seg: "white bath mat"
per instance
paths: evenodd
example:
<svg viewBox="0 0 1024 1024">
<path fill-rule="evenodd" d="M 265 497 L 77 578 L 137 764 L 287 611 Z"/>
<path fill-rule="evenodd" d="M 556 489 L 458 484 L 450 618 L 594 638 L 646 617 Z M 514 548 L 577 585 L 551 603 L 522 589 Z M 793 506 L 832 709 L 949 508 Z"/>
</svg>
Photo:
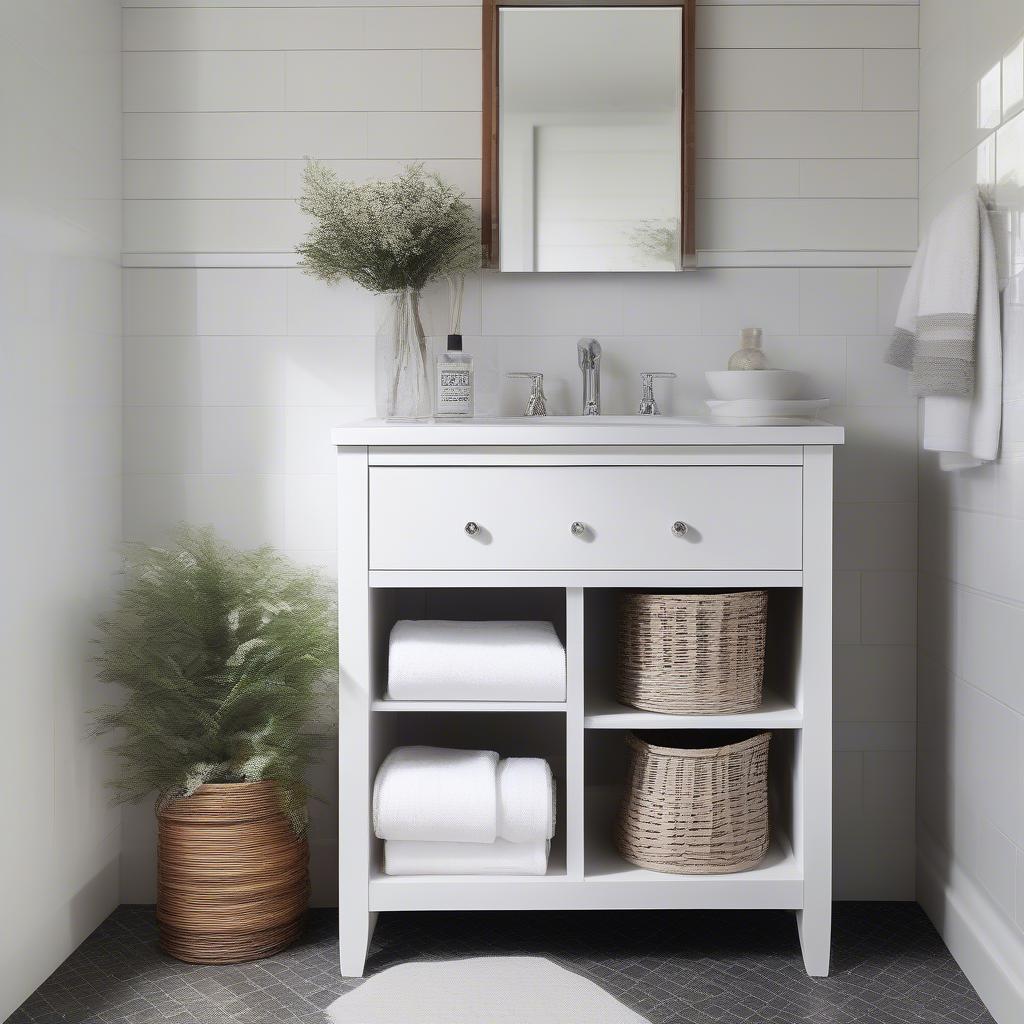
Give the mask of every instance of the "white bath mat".
<svg viewBox="0 0 1024 1024">
<path fill-rule="evenodd" d="M 326 1011 L 333 1024 L 570 1024 L 650 1024 L 595 984 L 540 957 L 487 957 L 448 961 L 413 962 L 389 968 L 335 1001 Z"/>
</svg>

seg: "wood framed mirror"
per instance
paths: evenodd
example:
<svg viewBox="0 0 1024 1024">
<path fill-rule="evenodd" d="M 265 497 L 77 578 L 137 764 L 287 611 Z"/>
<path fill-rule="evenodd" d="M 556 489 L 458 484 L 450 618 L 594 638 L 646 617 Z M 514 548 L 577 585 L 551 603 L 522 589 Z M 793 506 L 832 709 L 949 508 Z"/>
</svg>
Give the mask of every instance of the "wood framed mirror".
<svg viewBox="0 0 1024 1024">
<path fill-rule="evenodd" d="M 631 271 L 677 271 L 696 268 L 695 195 L 695 0 L 483 0 L 483 81 L 482 230 L 486 267 L 514 272 Z"/>
</svg>

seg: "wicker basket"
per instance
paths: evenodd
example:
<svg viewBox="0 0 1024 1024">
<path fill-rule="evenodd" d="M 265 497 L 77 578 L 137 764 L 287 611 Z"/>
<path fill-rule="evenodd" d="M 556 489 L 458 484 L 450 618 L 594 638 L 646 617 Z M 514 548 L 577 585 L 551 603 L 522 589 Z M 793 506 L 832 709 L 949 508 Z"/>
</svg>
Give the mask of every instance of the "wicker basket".
<svg viewBox="0 0 1024 1024">
<path fill-rule="evenodd" d="M 744 733 L 688 731 L 682 732 L 628 734 L 629 762 L 627 788 L 615 827 L 615 845 L 626 860 L 641 867 L 667 873 L 713 874 L 739 871 L 753 867 L 766 855 L 769 844 L 767 777 L 768 751 L 771 733 L 763 732 L 736 739 Z"/>
<path fill-rule="evenodd" d="M 272 955 L 291 944 L 300 933 L 309 895 L 307 842 L 296 835 L 287 817 L 281 811 L 275 783 L 204 784 L 193 796 L 169 804 L 158 812 L 159 829 L 157 914 L 162 948 L 174 957 L 190 963 L 217 964 L 241 962 Z"/>
<path fill-rule="evenodd" d="M 617 695 L 622 703 L 649 711 L 672 714 L 729 714 L 755 710 L 761 706 L 768 596 L 764 590 L 729 593 L 675 594 L 629 593 L 622 595 L 619 609 Z"/>
</svg>

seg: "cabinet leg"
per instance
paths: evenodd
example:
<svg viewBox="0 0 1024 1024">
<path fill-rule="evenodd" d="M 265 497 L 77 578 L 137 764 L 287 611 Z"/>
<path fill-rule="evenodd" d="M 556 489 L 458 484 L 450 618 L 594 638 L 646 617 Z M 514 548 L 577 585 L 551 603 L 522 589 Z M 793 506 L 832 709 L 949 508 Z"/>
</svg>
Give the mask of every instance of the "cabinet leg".
<svg viewBox="0 0 1024 1024">
<path fill-rule="evenodd" d="M 811 977 L 827 977 L 829 973 L 831 936 L 831 904 L 825 908 L 807 908 L 796 911 L 796 920 L 806 973 Z"/>
<path fill-rule="evenodd" d="M 340 921 L 340 950 L 341 974 L 345 977 L 362 977 L 366 958 L 378 917 L 377 911 L 365 915 L 341 914 Z"/>
</svg>

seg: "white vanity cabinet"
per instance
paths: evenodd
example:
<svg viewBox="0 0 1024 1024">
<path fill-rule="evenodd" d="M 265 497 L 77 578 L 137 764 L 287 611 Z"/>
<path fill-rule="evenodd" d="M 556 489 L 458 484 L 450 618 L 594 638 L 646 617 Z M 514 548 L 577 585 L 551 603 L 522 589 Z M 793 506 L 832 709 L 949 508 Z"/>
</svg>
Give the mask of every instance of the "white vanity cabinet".
<svg viewBox="0 0 1024 1024">
<path fill-rule="evenodd" d="M 481 420 L 456 424 L 364 423 L 335 430 L 338 461 L 340 696 L 339 783 L 341 970 L 347 976 L 360 976 L 377 913 L 402 910 L 781 908 L 795 911 L 807 972 L 818 977 L 828 973 L 831 911 L 832 645 L 832 459 L 844 431 L 831 425 L 740 427 L 666 421 L 559 423 Z M 377 768 L 392 746 L 411 742 L 497 749 L 504 755 L 547 756 L 558 778 L 558 830 L 547 875 L 541 877 L 385 876 L 381 845 L 371 832 L 371 791 Z M 771 768 L 772 846 L 765 860 L 752 870 L 724 875 L 668 875 L 634 867 L 617 855 L 610 828 L 624 778 L 625 732 L 645 728 L 753 728 L 773 731 Z M 757 712 L 731 716 L 670 716 L 638 711 L 614 701 L 614 621 L 617 596 L 625 589 L 768 588 L 770 613 L 764 704 Z M 539 618 L 553 621 L 567 649 L 567 696 L 564 703 L 414 702 L 386 700 L 387 638 L 394 621 L 406 618 Z"/>
</svg>

